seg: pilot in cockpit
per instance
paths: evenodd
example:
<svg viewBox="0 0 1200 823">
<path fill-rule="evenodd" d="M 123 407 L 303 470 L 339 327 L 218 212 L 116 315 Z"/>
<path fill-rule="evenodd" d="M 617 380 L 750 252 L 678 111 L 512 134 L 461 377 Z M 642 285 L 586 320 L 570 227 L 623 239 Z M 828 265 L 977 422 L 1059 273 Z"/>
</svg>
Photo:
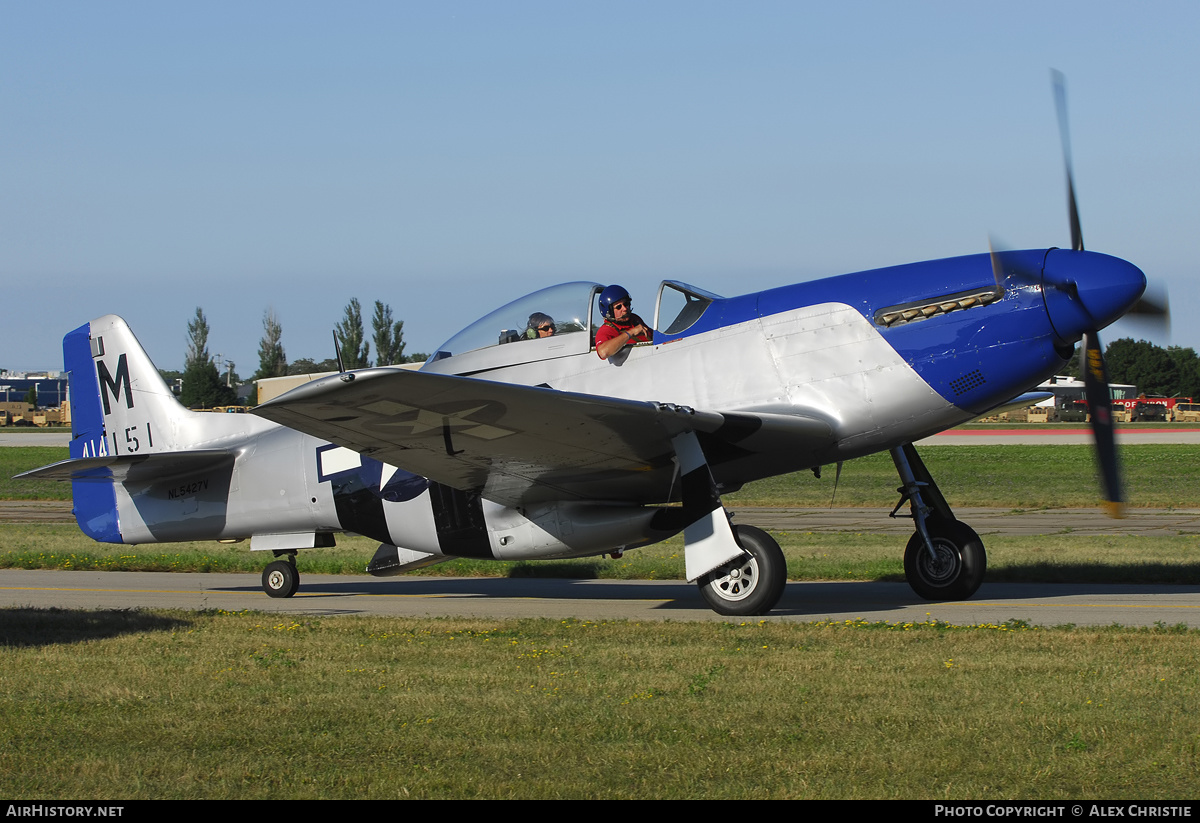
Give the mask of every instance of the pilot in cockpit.
<svg viewBox="0 0 1200 823">
<path fill-rule="evenodd" d="M 652 333 L 641 318 L 631 311 L 631 297 L 625 289 L 618 285 L 611 285 L 600 292 L 599 305 L 605 320 L 596 333 L 595 343 L 598 356 L 605 360 L 621 351 L 625 346 L 640 342 L 649 342 L 652 338 Z"/>
<path fill-rule="evenodd" d="M 554 320 L 550 316 L 540 312 L 534 312 L 528 319 L 527 326 L 524 336 L 527 339 L 539 339 L 554 336 L 557 330 Z"/>
</svg>

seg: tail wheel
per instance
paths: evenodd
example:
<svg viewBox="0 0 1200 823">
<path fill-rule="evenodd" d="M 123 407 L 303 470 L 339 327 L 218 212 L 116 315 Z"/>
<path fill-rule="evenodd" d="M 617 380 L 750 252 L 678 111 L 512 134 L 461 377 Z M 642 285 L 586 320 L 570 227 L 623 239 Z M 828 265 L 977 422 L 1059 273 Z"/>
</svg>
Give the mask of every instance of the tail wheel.
<svg viewBox="0 0 1200 823">
<path fill-rule="evenodd" d="M 769 612 L 780 601 L 787 579 L 786 561 L 778 543 L 763 530 L 750 526 L 734 526 L 735 539 L 746 554 L 701 577 L 698 581 L 700 592 L 711 608 L 719 614 L 733 616 L 761 615 Z"/>
<path fill-rule="evenodd" d="M 286 560 L 278 560 L 272 562 L 265 567 L 262 577 L 262 585 L 265 592 L 272 598 L 289 598 L 295 594 L 299 586 L 299 575 L 294 562 Z"/>
<path fill-rule="evenodd" d="M 935 601 L 961 600 L 971 597 L 981 585 L 986 571 L 986 553 L 979 535 L 968 526 L 956 520 L 949 521 L 932 519 L 926 523 L 935 553 L 932 557 L 921 534 L 916 533 L 909 539 L 904 556 L 906 580 L 915 593 L 925 599 Z"/>
</svg>

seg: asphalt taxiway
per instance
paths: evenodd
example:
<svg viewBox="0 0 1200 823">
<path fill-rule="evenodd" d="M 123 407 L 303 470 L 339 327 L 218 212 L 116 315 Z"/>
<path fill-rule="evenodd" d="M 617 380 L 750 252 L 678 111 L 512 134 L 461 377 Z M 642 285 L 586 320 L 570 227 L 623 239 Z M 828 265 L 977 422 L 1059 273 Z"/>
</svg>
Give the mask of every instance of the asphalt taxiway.
<svg viewBox="0 0 1200 823">
<path fill-rule="evenodd" d="M 859 620 L 898 622 L 944 621 L 958 625 L 1001 624 L 1014 619 L 1037 625 L 1178 625 L 1200 627 L 1200 587 L 1092 584 L 984 584 L 973 600 L 934 604 L 917 598 L 905 583 L 789 583 L 778 607 L 766 618 L 723 618 L 707 608 L 694 585 L 678 581 L 623 581 L 418 577 L 379 579 L 363 576 L 303 575 L 299 594 L 289 599 L 270 599 L 260 590 L 259 575 L 15 570 L 0 572 L 0 606 L 83 609 L 156 608 L 160 609 L 254 611 L 309 616 L 366 615 L 394 617 L 470 617 L 491 619 L 530 618 L 650 621 L 773 620 L 798 622 Z"/>
<path fill-rule="evenodd" d="M 0 607 L 107 609 L 149 608 L 250 610 L 306 615 L 356 614 L 399 617 L 458 616 L 496 619 L 524 617 L 575 618 L 589 620 L 729 620 L 709 611 L 694 585 L 678 581 L 633 581 L 412 577 L 381 579 L 364 576 L 302 575 L 301 591 L 291 599 L 271 599 L 262 592 L 258 574 L 213 574 L 0 570 Z M 852 620 L 918 622 L 936 619 L 960 625 L 997 624 L 1016 619 L 1035 625 L 1124 625 L 1183 624 L 1200 629 L 1200 586 L 1077 584 L 985 584 L 971 601 L 932 603 L 917 598 L 905 583 L 808 582 L 788 584 L 781 603 L 768 619 L 789 621 Z M 1080 534 L 1157 535 L 1200 534 L 1200 510 L 1129 510 L 1125 520 L 1110 520 L 1097 509 L 1058 509 L 1031 511 L 959 507 L 955 514 L 985 537 L 992 534 Z M 735 521 L 780 531 L 896 534 L 899 548 L 913 528 L 909 519 L 889 517 L 885 508 L 833 509 L 736 509 Z M 69 503 L 0 502 L 0 522 L 72 522 Z"/>
</svg>

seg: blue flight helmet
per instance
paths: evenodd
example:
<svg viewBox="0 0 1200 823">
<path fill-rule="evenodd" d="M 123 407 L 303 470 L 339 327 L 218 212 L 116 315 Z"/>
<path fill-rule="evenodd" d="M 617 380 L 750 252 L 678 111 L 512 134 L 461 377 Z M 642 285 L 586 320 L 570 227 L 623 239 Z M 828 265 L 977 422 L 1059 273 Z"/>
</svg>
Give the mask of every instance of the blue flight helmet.
<svg viewBox="0 0 1200 823">
<path fill-rule="evenodd" d="M 628 300 L 630 304 L 630 311 L 632 311 L 632 301 L 628 292 L 621 285 L 610 285 L 601 292 L 599 299 L 599 305 L 602 313 L 605 319 L 615 320 L 613 313 L 612 307 L 614 303 L 624 300 Z"/>
</svg>

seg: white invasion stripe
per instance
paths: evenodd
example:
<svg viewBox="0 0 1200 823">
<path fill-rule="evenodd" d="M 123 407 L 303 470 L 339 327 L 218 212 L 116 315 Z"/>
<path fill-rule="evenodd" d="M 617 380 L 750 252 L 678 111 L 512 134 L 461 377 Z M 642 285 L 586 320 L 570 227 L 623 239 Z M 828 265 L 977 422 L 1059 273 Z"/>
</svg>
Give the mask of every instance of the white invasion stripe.
<svg viewBox="0 0 1200 823">
<path fill-rule="evenodd" d="M 326 476 L 361 466 L 361 456 L 352 450 L 342 447 L 320 452 L 321 462 L 321 475 Z"/>
</svg>

